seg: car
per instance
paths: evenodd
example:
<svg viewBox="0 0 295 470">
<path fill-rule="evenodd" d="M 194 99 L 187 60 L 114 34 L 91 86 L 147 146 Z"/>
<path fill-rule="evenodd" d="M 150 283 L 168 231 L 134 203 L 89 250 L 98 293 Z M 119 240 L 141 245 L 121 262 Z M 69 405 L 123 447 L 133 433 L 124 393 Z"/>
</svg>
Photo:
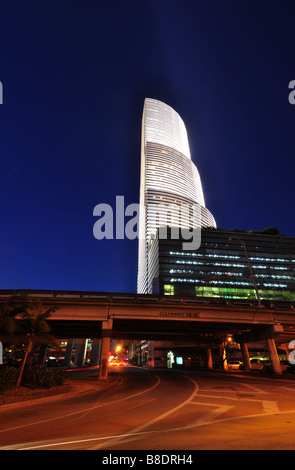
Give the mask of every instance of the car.
<svg viewBox="0 0 295 470">
<path fill-rule="evenodd" d="M 240 370 L 240 369 L 243 364 L 241 361 L 237 360 L 233 360 L 228 362 L 228 369 L 231 370 Z"/>
<path fill-rule="evenodd" d="M 112 359 L 114 360 L 109 361 L 109 366 L 125 366 L 126 364 L 127 363 L 122 360 L 118 360 Z"/>
<path fill-rule="evenodd" d="M 254 370 L 263 370 L 264 366 L 263 361 L 260 360 L 262 359 L 256 358 L 252 359 L 250 359 L 251 369 Z"/>
</svg>

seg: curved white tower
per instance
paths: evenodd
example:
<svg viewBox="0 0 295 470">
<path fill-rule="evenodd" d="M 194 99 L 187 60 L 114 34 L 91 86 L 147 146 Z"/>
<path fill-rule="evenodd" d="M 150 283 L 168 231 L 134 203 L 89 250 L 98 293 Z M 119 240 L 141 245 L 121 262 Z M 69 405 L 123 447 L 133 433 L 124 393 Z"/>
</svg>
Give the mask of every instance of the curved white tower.
<svg viewBox="0 0 295 470">
<path fill-rule="evenodd" d="M 145 98 L 142 123 L 141 162 L 140 200 L 139 228 L 138 293 L 148 293 L 148 252 L 151 241 L 156 234 L 158 228 L 163 226 L 180 227 L 191 229 L 197 226 L 202 227 L 217 227 L 214 218 L 205 206 L 204 197 L 199 172 L 191 160 L 187 134 L 183 121 L 177 113 L 168 105 L 155 99 Z M 198 206 L 199 210 L 198 221 L 194 216 L 191 209 L 180 221 L 179 209 L 182 205 L 190 208 Z M 169 216 L 167 221 L 167 210 L 161 210 L 165 205 L 169 205 Z"/>
</svg>

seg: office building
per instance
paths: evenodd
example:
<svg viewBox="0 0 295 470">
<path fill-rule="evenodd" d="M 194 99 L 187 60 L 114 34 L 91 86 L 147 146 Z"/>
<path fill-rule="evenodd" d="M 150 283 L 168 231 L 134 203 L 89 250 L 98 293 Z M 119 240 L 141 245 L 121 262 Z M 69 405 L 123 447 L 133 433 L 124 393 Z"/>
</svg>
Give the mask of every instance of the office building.
<svg viewBox="0 0 295 470">
<path fill-rule="evenodd" d="M 236 302 L 259 304 L 270 302 L 282 303 L 295 301 L 295 238 L 283 236 L 270 231 L 252 232 L 217 229 L 214 217 L 206 207 L 199 173 L 191 158 L 185 125 L 179 115 L 169 106 L 159 101 L 147 98 L 144 104 L 142 124 L 140 202 L 138 272 L 138 292 L 171 296 L 204 298 L 204 302 L 215 302 L 230 303 L 232 299 Z M 186 356 L 177 355 L 180 350 L 171 344 L 155 341 L 149 341 L 142 344 L 142 360 L 152 365 L 173 367 L 174 360 L 180 365 Z M 197 226 L 201 231 L 201 245 L 194 249 L 184 249 L 184 239 L 179 230 L 179 236 L 175 236 L 175 228 L 193 229 Z M 179 208 L 184 204 L 190 207 L 184 218 L 179 218 Z M 193 345 L 182 344 L 181 348 L 188 348 L 189 358 L 196 349 Z M 166 236 L 162 236 L 161 231 L 166 228 Z M 168 217 L 165 203 L 170 208 Z M 194 212 L 196 206 L 198 211 Z"/>
<path fill-rule="evenodd" d="M 139 231 L 138 276 L 138 293 L 146 293 L 152 290 L 151 280 L 153 276 L 149 271 L 150 264 L 149 253 L 158 228 L 167 226 L 188 229 L 192 229 L 196 227 L 216 227 L 216 223 L 212 215 L 205 205 L 204 196 L 199 172 L 191 159 L 187 133 L 183 120 L 171 107 L 164 103 L 154 99 L 145 98 L 142 122 L 140 200 Z M 179 207 L 186 207 L 187 211 L 180 216 Z M 166 209 L 169 205 L 169 215 Z"/>
<path fill-rule="evenodd" d="M 169 239 L 163 240 L 156 238 L 153 243 L 151 256 L 153 263 L 150 269 L 153 273 L 153 287 L 151 292 L 166 295 L 191 296 L 198 297 L 265 301 L 269 300 L 295 302 L 295 238 L 263 233 L 238 232 L 218 229 L 202 229 L 201 244 L 200 249 L 193 251 L 182 250 L 182 241 Z"/>
</svg>

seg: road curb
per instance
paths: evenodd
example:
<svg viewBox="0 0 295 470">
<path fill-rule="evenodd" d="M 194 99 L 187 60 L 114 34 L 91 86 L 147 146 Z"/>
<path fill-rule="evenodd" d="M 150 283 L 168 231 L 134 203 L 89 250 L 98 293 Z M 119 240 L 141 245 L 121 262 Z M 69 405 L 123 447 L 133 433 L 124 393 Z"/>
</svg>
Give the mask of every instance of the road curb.
<svg viewBox="0 0 295 470">
<path fill-rule="evenodd" d="M 97 379 L 97 383 L 89 384 L 86 388 L 85 385 L 87 384 L 83 383 L 85 389 L 81 390 L 81 386 L 82 380 L 79 385 L 73 384 L 74 389 L 69 392 L 59 392 L 58 387 L 56 390 L 57 393 L 55 395 L 51 395 L 40 398 L 36 398 L 19 401 L 14 402 L 0 405 L 0 412 L 19 407 L 23 407 L 29 405 L 48 403 L 64 399 L 68 399 L 72 398 L 86 394 L 96 392 L 114 387 L 121 382 L 121 378 L 117 378 L 114 380 L 109 381 L 107 380 L 101 380 Z"/>
</svg>

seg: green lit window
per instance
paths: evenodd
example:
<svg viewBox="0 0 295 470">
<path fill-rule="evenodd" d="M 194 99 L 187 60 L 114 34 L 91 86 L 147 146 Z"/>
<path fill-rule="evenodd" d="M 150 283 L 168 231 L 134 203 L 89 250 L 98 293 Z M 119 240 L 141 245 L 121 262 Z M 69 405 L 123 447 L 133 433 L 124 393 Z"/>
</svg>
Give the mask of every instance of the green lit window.
<svg viewBox="0 0 295 470">
<path fill-rule="evenodd" d="M 257 299 L 257 297 L 254 289 L 230 288 L 217 287 L 199 286 L 195 286 L 195 293 L 197 297 L 210 297 L 221 298 L 244 299 Z M 288 291 L 263 290 L 259 290 L 259 295 L 262 300 L 280 300 L 284 299 L 290 301 L 295 301 L 295 293 Z"/>
<path fill-rule="evenodd" d="M 174 295 L 174 286 L 169 284 L 165 284 L 164 287 L 164 295 Z"/>
</svg>

